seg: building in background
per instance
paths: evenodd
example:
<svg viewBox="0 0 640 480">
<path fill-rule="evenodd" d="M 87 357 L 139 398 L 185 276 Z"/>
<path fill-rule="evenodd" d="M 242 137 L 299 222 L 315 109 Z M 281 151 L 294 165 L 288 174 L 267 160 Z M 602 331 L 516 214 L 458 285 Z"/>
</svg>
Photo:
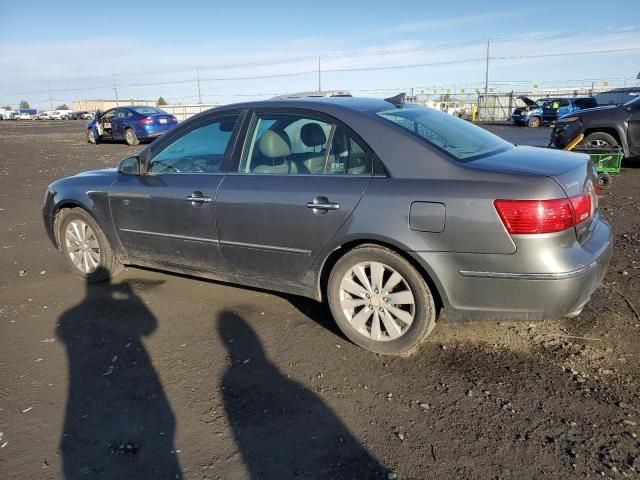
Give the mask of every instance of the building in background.
<svg viewBox="0 0 640 480">
<path fill-rule="evenodd" d="M 89 111 L 93 112 L 97 110 L 103 111 L 120 106 L 135 105 L 156 106 L 157 100 L 127 99 L 112 100 L 98 99 L 90 99 L 86 100 L 74 100 L 72 103 L 72 111 Z"/>
</svg>

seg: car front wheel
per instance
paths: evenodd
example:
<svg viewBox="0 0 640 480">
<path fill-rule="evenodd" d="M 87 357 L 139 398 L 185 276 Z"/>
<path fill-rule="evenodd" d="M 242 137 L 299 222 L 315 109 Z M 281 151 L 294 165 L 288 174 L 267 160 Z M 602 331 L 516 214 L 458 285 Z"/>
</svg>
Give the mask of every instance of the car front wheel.
<svg viewBox="0 0 640 480">
<path fill-rule="evenodd" d="M 88 143 L 92 144 L 96 144 L 98 143 L 98 139 L 93 129 L 87 129 L 87 139 Z"/>
<path fill-rule="evenodd" d="M 535 116 L 528 120 L 527 125 L 532 128 L 536 128 L 540 127 L 541 123 L 541 121 L 539 117 L 535 117 Z"/>
<path fill-rule="evenodd" d="M 370 351 L 385 354 L 410 354 L 434 328 L 436 320 L 436 309 L 431 291 L 420 273 L 405 259 L 391 250 L 377 246 L 362 246 L 352 250 L 339 259 L 333 268 L 329 276 L 327 296 L 332 313 L 340 329 L 354 343 Z"/>
<path fill-rule="evenodd" d="M 62 209 L 56 219 L 58 241 L 65 256 L 75 274 L 89 283 L 95 283 L 105 281 L 117 275 L 122 270 L 122 265 L 117 259 L 106 237 L 100 227 L 90 215 L 80 208 Z"/>
</svg>

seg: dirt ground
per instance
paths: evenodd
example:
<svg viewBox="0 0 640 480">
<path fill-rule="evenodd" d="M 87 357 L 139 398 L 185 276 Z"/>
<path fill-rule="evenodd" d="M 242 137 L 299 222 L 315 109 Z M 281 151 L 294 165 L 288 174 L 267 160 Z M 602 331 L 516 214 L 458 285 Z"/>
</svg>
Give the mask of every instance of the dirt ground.
<svg viewBox="0 0 640 480">
<path fill-rule="evenodd" d="M 43 230 L 40 210 L 47 183 L 82 170 L 113 166 L 119 159 L 140 149 L 122 144 L 86 145 L 81 122 L 0 122 L 0 479 L 147 479 L 326 478 L 473 479 L 640 478 L 640 469 L 640 169 L 628 164 L 601 199 L 601 211 L 615 231 L 615 253 L 604 283 L 578 318 L 532 323 L 499 322 L 452 324 L 441 321 L 416 355 L 410 358 L 381 357 L 350 344 L 336 329 L 325 306 L 306 299 L 133 268 L 105 285 L 88 288 L 71 273 L 62 255 L 51 247 Z M 517 143 L 545 145 L 549 130 L 494 126 L 489 128 Z"/>
</svg>

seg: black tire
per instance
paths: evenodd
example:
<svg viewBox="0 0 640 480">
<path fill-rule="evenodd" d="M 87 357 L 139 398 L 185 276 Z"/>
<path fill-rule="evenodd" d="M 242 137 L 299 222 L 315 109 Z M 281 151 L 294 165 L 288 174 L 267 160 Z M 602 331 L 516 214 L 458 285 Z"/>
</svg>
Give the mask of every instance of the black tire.
<svg viewBox="0 0 640 480">
<path fill-rule="evenodd" d="M 592 132 L 585 137 L 580 144 L 582 146 L 594 147 L 619 146 L 619 143 L 616 138 L 609 134 L 604 132 Z"/>
<path fill-rule="evenodd" d="M 600 187 L 604 190 L 609 188 L 612 182 L 612 180 L 611 176 L 607 173 L 598 173 L 598 182 Z"/>
<path fill-rule="evenodd" d="M 73 272 L 79 277 L 89 283 L 97 283 L 109 280 L 121 272 L 123 266 L 116 257 L 107 239 L 102 230 L 92 217 L 82 208 L 61 209 L 56 216 L 56 232 L 59 245 Z M 67 243 L 65 240 L 65 233 L 69 224 L 74 220 L 80 220 L 86 223 L 93 231 L 98 242 L 100 259 L 96 268 L 91 273 L 86 273 L 78 268 L 71 259 Z"/>
<path fill-rule="evenodd" d="M 131 146 L 135 146 L 139 144 L 139 140 L 133 129 L 129 128 L 127 128 L 124 135 L 126 143 Z"/>
<path fill-rule="evenodd" d="M 527 123 L 527 126 L 532 128 L 536 128 L 540 127 L 541 123 L 541 121 L 540 117 L 534 116 L 529 119 Z"/>
<path fill-rule="evenodd" d="M 97 145 L 99 142 L 99 138 L 96 136 L 94 131 L 92 130 L 94 129 L 87 129 L 87 142 L 91 144 Z"/>
<path fill-rule="evenodd" d="M 338 260 L 334 266 L 329 276 L 327 290 L 328 302 L 333 316 L 341 331 L 354 343 L 365 349 L 377 353 L 393 355 L 409 355 L 428 336 L 435 326 L 437 314 L 433 296 L 425 280 L 415 268 L 406 260 L 396 253 L 386 248 L 372 245 L 365 245 L 351 250 Z M 414 317 L 412 322 L 398 338 L 384 341 L 374 340 L 357 331 L 350 322 L 340 304 L 340 290 L 342 281 L 347 272 L 356 265 L 364 262 L 379 262 L 392 269 L 401 275 L 411 291 L 414 301 Z M 369 319 L 363 328 L 371 330 L 371 326 L 366 326 L 373 320 Z"/>
</svg>

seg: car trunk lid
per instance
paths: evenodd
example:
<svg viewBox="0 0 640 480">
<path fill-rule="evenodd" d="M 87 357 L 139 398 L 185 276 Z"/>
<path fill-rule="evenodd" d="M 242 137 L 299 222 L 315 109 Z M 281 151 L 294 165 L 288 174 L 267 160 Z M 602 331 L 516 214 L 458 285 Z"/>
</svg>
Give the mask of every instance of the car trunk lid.
<svg viewBox="0 0 640 480">
<path fill-rule="evenodd" d="M 171 125 L 177 123 L 176 119 L 173 115 L 167 114 L 152 114 L 154 115 L 149 115 L 145 118 L 152 120 L 152 123 L 158 125 L 167 125 L 167 124 Z"/>
<path fill-rule="evenodd" d="M 467 166 L 483 170 L 545 176 L 553 178 L 563 190 L 567 197 L 571 198 L 589 195 L 591 204 L 591 211 L 588 218 L 576 225 L 576 232 L 581 242 L 587 239 L 590 225 L 597 210 L 598 200 L 595 188 L 598 184 L 597 175 L 589 155 L 575 153 L 552 149 L 542 149 L 538 147 L 516 147 L 503 152 L 468 162 Z"/>
</svg>

